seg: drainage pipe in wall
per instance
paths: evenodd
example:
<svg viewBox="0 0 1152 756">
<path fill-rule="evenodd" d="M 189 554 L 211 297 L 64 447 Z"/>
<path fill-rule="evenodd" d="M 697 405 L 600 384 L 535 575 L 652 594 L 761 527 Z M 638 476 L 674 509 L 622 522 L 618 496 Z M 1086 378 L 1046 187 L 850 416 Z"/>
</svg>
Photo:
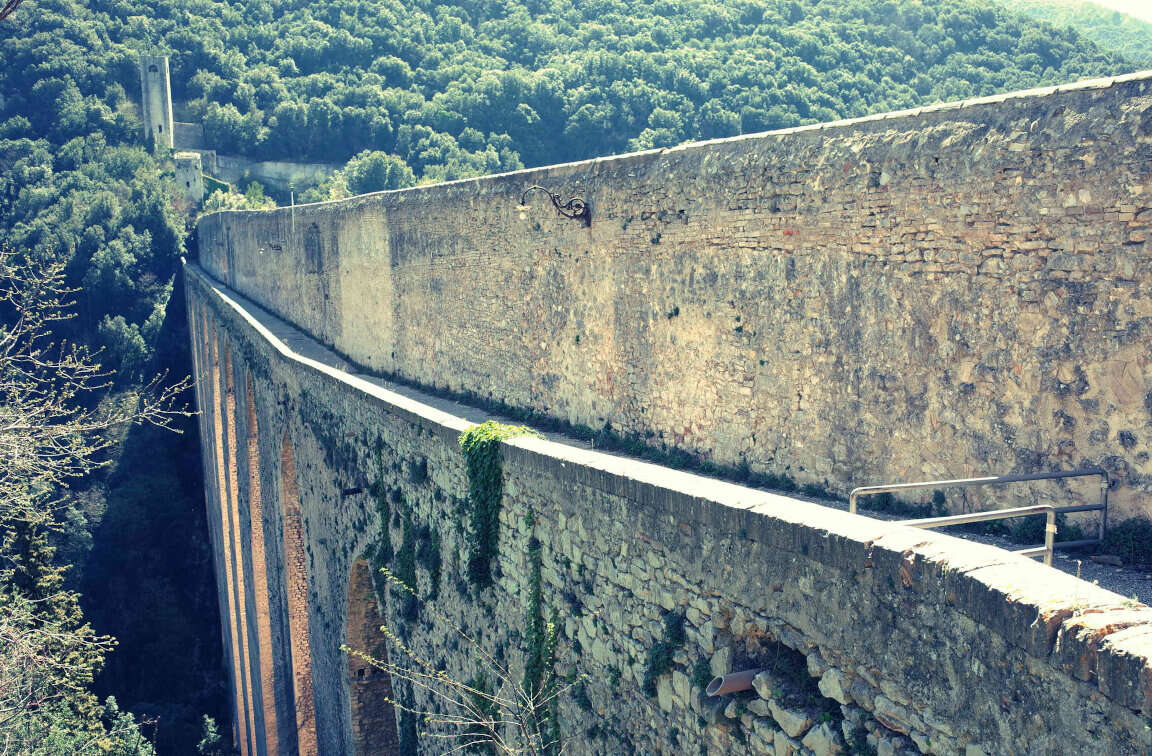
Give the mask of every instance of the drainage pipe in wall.
<svg viewBox="0 0 1152 756">
<path fill-rule="evenodd" d="M 716 677 L 709 683 L 706 689 L 706 694 L 711 697 L 749 690 L 752 686 L 752 681 L 761 670 L 757 668 L 728 674 Z"/>
</svg>

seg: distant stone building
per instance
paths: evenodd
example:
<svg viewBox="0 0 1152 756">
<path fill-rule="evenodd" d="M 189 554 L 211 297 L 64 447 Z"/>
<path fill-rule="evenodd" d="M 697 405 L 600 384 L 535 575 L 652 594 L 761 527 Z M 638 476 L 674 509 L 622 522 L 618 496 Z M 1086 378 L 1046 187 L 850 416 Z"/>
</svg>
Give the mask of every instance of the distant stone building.
<svg viewBox="0 0 1152 756">
<path fill-rule="evenodd" d="M 172 149 L 174 145 L 173 138 L 174 126 L 168 57 L 143 55 L 140 60 L 140 71 L 142 98 L 142 115 L 146 132 L 146 140 L 154 150 Z"/>
<path fill-rule="evenodd" d="M 204 188 L 201 155 L 196 152 L 177 152 L 174 156 L 176 179 L 181 186 L 184 198 L 189 202 L 197 205 L 203 200 Z"/>
<path fill-rule="evenodd" d="M 146 142 L 155 151 L 179 151 L 199 154 L 195 181 L 189 176 L 182 176 L 188 198 L 197 203 L 202 199 L 202 171 L 213 177 L 232 182 L 256 180 L 273 189 L 284 193 L 319 184 L 342 167 L 335 164 L 276 161 L 256 161 L 243 156 L 220 156 L 206 143 L 202 124 L 175 121 L 168 57 L 142 55 L 139 62 L 141 89 L 141 107 Z"/>
</svg>

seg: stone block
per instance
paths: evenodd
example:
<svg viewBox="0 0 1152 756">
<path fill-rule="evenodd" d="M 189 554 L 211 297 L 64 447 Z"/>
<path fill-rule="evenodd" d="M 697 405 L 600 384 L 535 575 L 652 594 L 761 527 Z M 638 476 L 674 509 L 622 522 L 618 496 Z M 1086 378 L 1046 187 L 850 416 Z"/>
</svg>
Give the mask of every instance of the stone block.
<svg viewBox="0 0 1152 756">
<path fill-rule="evenodd" d="M 910 479 L 1044 448 L 1091 462 L 1116 431 L 1135 428 L 1133 448 L 1115 449 L 1116 465 L 1144 473 L 1147 361 L 1135 336 L 1152 314 L 1147 256 L 1147 121 L 1152 96 L 1147 77 L 1100 90 L 1071 90 L 942 110 L 695 146 L 266 213 L 217 213 L 200 220 L 200 263 L 187 266 L 186 287 L 199 366 L 216 361 L 210 342 L 226 343 L 253 378 L 261 427 L 287 434 L 297 450 L 301 505 L 313 558 L 293 563 L 293 590 L 270 549 L 268 579 L 277 602 L 310 605 L 280 623 L 312 616 L 316 718 L 337 717 L 346 673 L 336 652 L 346 617 L 341 586 L 349 558 L 369 544 L 358 526 L 369 503 L 350 498 L 333 507 L 332 482 L 375 472 L 375 435 L 399 461 L 421 456 L 450 502 L 468 488 L 456 438 L 478 412 L 400 392 L 350 362 L 585 422 L 601 422 L 733 465 L 746 458 L 757 472 L 783 472 L 844 492 L 860 474 L 852 460 L 873 460 L 877 479 Z M 656 700 L 618 709 L 621 730 L 664 733 L 679 716 L 683 750 L 713 743 L 691 724 L 708 708 L 685 685 L 684 667 L 702 650 L 727 673 L 721 639 L 735 633 L 741 658 L 763 651 L 764 633 L 805 654 L 825 696 L 876 711 L 887 725 L 906 729 L 916 746 L 950 754 L 977 740 L 990 753 L 1019 753 L 1019 738 L 1038 727 L 1069 753 L 1146 751 L 1152 660 L 1144 619 L 1117 624 L 1118 598 L 1001 552 L 573 445 L 532 438 L 507 444 L 500 581 L 490 616 L 443 591 L 440 608 L 484 627 L 485 642 L 510 643 L 508 628 L 523 628 L 525 540 L 532 530 L 549 555 L 568 554 L 572 570 L 545 564 L 546 580 L 576 586 L 586 616 L 564 620 L 591 665 L 621 669 L 620 689 L 637 685 L 666 610 L 686 606 L 691 645 L 676 651 L 680 674 L 661 676 Z M 576 187 L 596 198 L 598 220 L 591 230 L 548 217 L 536 232 L 514 212 L 477 213 L 476 207 L 498 208 L 536 179 Z M 400 475 L 391 480 L 421 523 L 451 521 L 454 509 Z M 1148 483 L 1135 474 L 1116 480 L 1113 517 L 1145 512 Z M 975 707 L 956 706 L 956 695 L 1037 702 L 999 710 L 1005 727 L 990 732 Z M 432 659 L 446 654 L 439 630 L 414 625 L 412 642 Z M 270 506 L 281 487 L 279 452 L 261 449 Z M 1095 164 L 1070 178 L 1060 150 L 1080 153 L 1088 133 Z M 223 405 L 200 381 L 207 430 Z M 293 632 L 280 626 L 276 658 L 295 659 Z M 1061 406 L 1072 415 L 1054 441 L 1044 429 Z M 753 683 L 774 722 L 771 676 Z M 772 749 L 789 754 L 802 747 L 780 730 Z M 655 213 L 683 206 L 690 223 L 663 221 Z M 531 530 L 522 518 L 529 506 L 545 514 Z M 445 550 L 467 546 L 445 527 Z M 248 554 L 231 562 L 247 584 Z M 334 438 L 348 459 L 333 468 Z M 946 382 L 939 370 L 963 359 Z M 797 732 L 818 740 L 820 724 Z"/>
<path fill-rule="evenodd" d="M 814 756 L 835 756 L 845 752 L 845 744 L 839 732 L 828 721 L 811 728 L 801 741 L 803 746 L 810 750 Z"/>
<path fill-rule="evenodd" d="M 774 734 L 774 745 L 776 756 L 792 756 L 801 752 L 802 747 L 800 742 L 787 736 L 783 731 L 777 730 Z"/>
<path fill-rule="evenodd" d="M 848 691 L 850 687 L 850 682 L 840 670 L 830 667 L 823 675 L 818 684 L 818 688 L 823 695 L 845 705 L 853 703 L 853 699 Z"/>
<path fill-rule="evenodd" d="M 759 697 L 766 700 L 771 700 L 774 696 L 778 683 L 774 676 L 767 669 L 757 674 L 753 679 L 753 688 Z"/>
<path fill-rule="evenodd" d="M 756 698 L 747 702 L 747 710 L 759 717 L 767 717 L 771 715 L 767 702 L 764 699 Z"/>
<path fill-rule="evenodd" d="M 673 689 L 670 676 L 664 675 L 656 680 L 657 701 L 660 708 L 667 713 L 673 711 L 675 700 L 675 692 Z"/>
<path fill-rule="evenodd" d="M 716 649 L 710 660 L 710 669 L 713 676 L 718 677 L 727 674 L 732 671 L 732 647 L 724 646 Z"/>
<path fill-rule="evenodd" d="M 771 714 L 783 732 L 792 738 L 799 738 L 814 724 L 814 718 L 810 711 L 800 709 L 786 708 L 769 699 L 768 704 Z"/>
</svg>

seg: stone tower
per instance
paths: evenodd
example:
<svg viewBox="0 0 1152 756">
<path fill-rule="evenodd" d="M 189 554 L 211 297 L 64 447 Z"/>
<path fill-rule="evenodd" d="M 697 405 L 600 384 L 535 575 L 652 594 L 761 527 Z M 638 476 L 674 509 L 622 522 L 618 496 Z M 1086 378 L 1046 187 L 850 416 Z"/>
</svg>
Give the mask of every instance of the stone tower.
<svg viewBox="0 0 1152 756">
<path fill-rule="evenodd" d="M 174 156 L 176 180 L 180 184 L 183 196 L 189 203 L 198 205 L 202 201 L 204 193 L 204 185 L 202 175 L 202 166 L 201 155 L 196 152 L 177 152 Z"/>
<path fill-rule="evenodd" d="M 173 116 L 168 57 L 143 55 L 140 60 L 140 71 L 142 98 L 142 111 L 146 140 L 156 150 L 173 149 Z"/>
</svg>

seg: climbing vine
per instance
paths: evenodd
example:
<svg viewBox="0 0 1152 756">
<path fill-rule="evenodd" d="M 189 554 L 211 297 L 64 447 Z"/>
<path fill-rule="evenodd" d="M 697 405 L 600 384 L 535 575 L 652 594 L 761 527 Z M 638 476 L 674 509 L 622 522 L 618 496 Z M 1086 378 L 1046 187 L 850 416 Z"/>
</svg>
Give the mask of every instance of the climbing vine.
<svg viewBox="0 0 1152 756">
<path fill-rule="evenodd" d="M 560 749 L 560 722 L 552 705 L 558 692 L 555 670 L 556 660 L 556 648 L 560 635 L 560 620 L 554 609 L 550 618 L 544 618 L 544 595 L 541 587 L 543 558 L 543 550 L 537 537 L 533 535 L 528 538 L 528 601 L 524 621 L 524 679 L 522 685 L 526 699 L 530 701 L 528 723 L 533 741 L 543 744 L 545 754 L 551 754 Z M 536 517 L 530 509 L 523 519 L 530 532 L 536 525 Z"/>
<path fill-rule="evenodd" d="M 533 715 L 530 722 L 536 741 L 547 745 L 546 751 L 550 753 L 560 745 L 559 725 L 552 703 L 556 695 L 555 667 L 559 622 L 554 610 L 550 620 L 545 619 L 542 598 L 542 549 L 539 540 L 533 535 L 529 540 L 528 548 L 529 568 L 528 595 L 525 638 L 526 654 L 523 684 L 524 691 L 529 700 L 537 703 L 531 709 Z M 529 528 L 533 524 L 529 514 Z"/>
<path fill-rule="evenodd" d="M 420 609 L 420 604 L 416 594 L 416 533 L 409 516 L 405 516 L 403 522 L 404 537 L 400 544 L 400 549 L 396 549 L 396 558 L 392 570 L 398 580 L 412 589 L 408 594 L 404 595 L 404 602 L 400 609 L 400 616 L 410 622 L 414 622 L 419 617 Z"/>
<path fill-rule="evenodd" d="M 459 439 L 466 461 L 469 481 L 468 518 L 471 541 L 468 565 L 468 575 L 473 584 L 483 587 L 492 584 L 491 563 L 497 552 L 499 533 L 499 515 L 503 491 L 503 474 L 499 442 L 513 437 L 538 434 L 530 428 L 487 421 L 463 432 Z"/>
</svg>

